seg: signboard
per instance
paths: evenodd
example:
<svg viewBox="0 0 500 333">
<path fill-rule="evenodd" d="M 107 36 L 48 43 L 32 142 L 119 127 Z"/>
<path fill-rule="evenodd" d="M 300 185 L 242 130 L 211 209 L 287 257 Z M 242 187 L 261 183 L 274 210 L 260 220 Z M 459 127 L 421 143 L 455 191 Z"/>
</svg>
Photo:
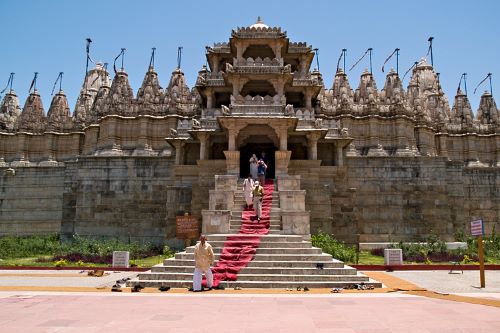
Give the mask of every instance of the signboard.
<svg viewBox="0 0 500 333">
<path fill-rule="evenodd" d="M 402 249 L 384 249 L 384 264 L 389 266 L 394 265 L 403 265 L 403 262 Z"/>
<path fill-rule="evenodd" d="M 199 226 L 197 219 L 191 216 L 176 216 L 176 239 L 197 239 L 200 233 Z"/>
<path fill-rule="evenodd" d="M 129 252 L 127 251 L 113 251 L 112 267 L 120 267 L 129 268 Z"/>
<path fill-rule="evenodd" d="M 471 232 L 472 236 L 483 236 L 484 234 L 484 226 L 482 218 L 477 220 L 471 221 Z"/>
</svg>

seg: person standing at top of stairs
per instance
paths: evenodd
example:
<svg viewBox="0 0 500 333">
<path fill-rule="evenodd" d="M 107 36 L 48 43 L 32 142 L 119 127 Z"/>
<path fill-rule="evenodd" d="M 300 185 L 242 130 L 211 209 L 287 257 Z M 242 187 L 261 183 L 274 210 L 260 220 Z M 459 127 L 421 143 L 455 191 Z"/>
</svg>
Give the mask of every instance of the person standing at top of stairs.
<svg viewBox="0 0 500 333">
<path fill-rule="evenodd" d="M 259 221 L 261 220 L 262 212 L 262 203 L 264 194 L 264 190 L 263 186 L 261 186 L 259 181 L 256 181 L 255 184 L 253 191 L 253 206 L 256 213 L 257 219 Z"/>
<path fill-rule="evenodd" d="M 260 159 L 258 163 L 258 178 L 259 182 L 263 185 L 265 184 L 265 179 L 267 166 L 264 160 Z"/>
</svg>

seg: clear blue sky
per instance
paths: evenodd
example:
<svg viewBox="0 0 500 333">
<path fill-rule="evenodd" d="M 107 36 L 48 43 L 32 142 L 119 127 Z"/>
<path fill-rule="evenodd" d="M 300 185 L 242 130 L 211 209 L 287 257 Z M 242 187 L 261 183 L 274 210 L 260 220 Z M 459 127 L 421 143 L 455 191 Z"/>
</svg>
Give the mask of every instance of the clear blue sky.
<svg viewBox="0 0 500 333">
<path fill-rule="evenodd" d="M 72 111 L 83 80 L 85 69 L 85 40 L 88 36 L 93 40 L 91 51 L 93 59 L 111 63 L 122 47 L 126 48 L 125 65 L 134 93 L 139 88 L 147 68 L 152 47 L 156 47 L 156 66 L 162 87 L 166 86 L 176 65 L 178 46 L 183 46 L 182 68 L 186 76 L 189 87 L 193 86 L 198 71 L 205 62 L 205 45 L 228 41 L 232 29 L 253 24 L 259 14 L 269 26 L 281 26 L 291 41 L 304 41 L 319 49 L 320 68 L 327 87 L 331 87 L 338 57 L 342 48 L 347 48 L 347 69 L 371 46 L 373 50 L 373 71 L 380 90 L 386 75 L 380 71 L 383 61 L 396 47 L 400 48 L 400 76 L 427 52 L 429 35 L 434 37 L 434 62 L 436 71 L 441 73 L 442 85 L 452 105 L 461 74 L 468 72 L 467 86 L 473 110 L 477 110 L 480 94 L 490 86 L 485 83 L 474 96 L 472 90 L 489 72 L 493 72 L 493 95 L 500 84 L 499 1 L 435 1 L 396 1 L 268 1 L 159 1 L 98 0 L 72 1 L 0 0 L 0 25 L 2 47 L 0 53 L 0 91 L 5 87 L 10 72 L 16 72 L 14 87 L 23 106 L 34 72 L 39 72 L 37 88 L 42 95 L 46 112 L 50 104 L 52 86 L 59 72 L 64 72 L 63 89 L 67 93 Z M 348 73 L 352 88 L 358 87 L 360 72 L 369 65 L 367 60 Z M 405 89 L 408 82 L 408 77 L 404 81 Z"/>
</svg>

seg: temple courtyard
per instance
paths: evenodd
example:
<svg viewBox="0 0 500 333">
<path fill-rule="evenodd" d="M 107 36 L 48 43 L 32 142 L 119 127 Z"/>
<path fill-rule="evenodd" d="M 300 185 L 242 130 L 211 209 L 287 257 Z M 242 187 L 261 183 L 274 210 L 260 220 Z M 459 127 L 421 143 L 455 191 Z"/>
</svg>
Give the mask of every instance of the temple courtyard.
<svg viewBox="0 0 500 333">
<path fill-rule="evenodd" d="M 269 289 L 216 290 L 193 293 L 181 288 L 161 292 L 154 288 L 146 288 L 133 294 L 129 288 L 122 288 L 122 292 L 111 292 L 111 286 L 118 280 L 136 275 L 136 272 L 107 272 L 101 277 L 89 277 L 87 271 L 69 270 L 1 270 L 0 275 L 0 332 L 193 332 L 403 332 L 497 332 L 500 324 L 500 271 L 486 270 L 486 288 L 479 288 L 479 271 L 452 272 L 444 271 L 428 271 L 362 272 L 383 283 L 383 287 L 372 290 L 343 290 L 335 294 L 326 288 L 312 289 L 308 291 Z"/>
</svg>

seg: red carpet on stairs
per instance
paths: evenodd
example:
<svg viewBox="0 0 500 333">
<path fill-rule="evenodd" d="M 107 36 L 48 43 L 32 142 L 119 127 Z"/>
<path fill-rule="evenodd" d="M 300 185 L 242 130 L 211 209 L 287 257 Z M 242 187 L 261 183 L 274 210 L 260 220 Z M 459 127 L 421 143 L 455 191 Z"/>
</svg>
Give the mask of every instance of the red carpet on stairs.
<svg viewBox="0 0 500 333">
<path fill-rule="evenodd" d="M 267 234 L 270 226 L 270 212 L 272 205 L 272 196 L 274 189 L 274 184 L 273 180 L 266 180 L 264 188 L 265 193 L 263 199 L 261 221 L 258 221 L 254 209 L 244 209 L 242 213 L 241 223 L 241 227 L 238 235 L 228 236 L 223 248 L 218 262 L 212 269 L 214 276 L 214 283 L 213 287 L 217 287 L 221 281 L 236 281 L 238 272 L 245 267 L 253 258 L 260 243 L 261 235 Z M 206 286 L 205 279 L 202 284 Z"/>
</svg>

